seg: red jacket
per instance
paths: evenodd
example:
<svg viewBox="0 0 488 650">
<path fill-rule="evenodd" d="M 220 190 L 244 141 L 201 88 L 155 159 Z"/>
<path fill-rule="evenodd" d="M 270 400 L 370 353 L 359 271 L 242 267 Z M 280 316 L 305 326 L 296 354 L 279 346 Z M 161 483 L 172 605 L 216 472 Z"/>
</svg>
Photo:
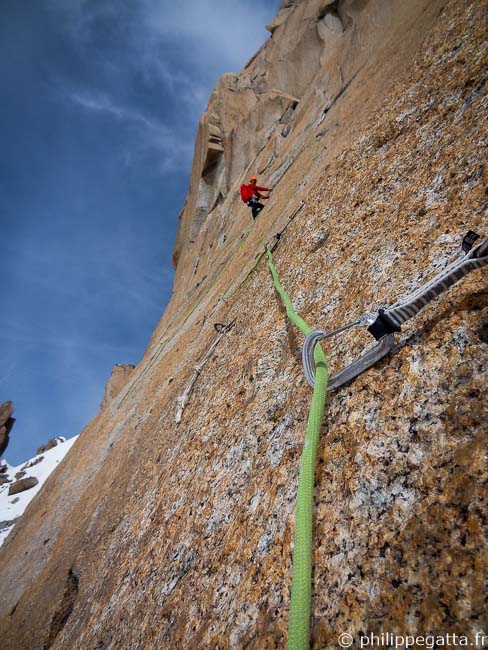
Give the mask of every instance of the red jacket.
<svg viewBox="0 0 488 650">
<path fill-rule="evenodd" d="M 248 188 L 252 191 L 254 196 L 258 198 L 262 198 L 262 196 L 259 191 L 270 191 L 269 188 L 258 186 L 256 184 L 252 183 L 248 185 Z"/>
</svg>

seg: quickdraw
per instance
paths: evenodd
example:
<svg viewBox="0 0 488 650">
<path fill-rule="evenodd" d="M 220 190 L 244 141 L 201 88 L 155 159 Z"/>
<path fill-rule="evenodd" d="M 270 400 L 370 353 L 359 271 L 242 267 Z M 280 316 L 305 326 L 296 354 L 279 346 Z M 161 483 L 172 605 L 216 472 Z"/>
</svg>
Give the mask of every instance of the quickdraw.
<svg viewBox="0 0 488 650">
<path fill-rule="evenodd" d="M 297 208 L 293 212 L 288 219 L 282 230 L 275 234 L 270 241 L 266 243 L 264 247 L 265 251 L 269 250 L 273 253 L 276 249 L 279 243 L 281 238 L 286 230 L 304 206 L 306 201 L 301 200 Z"/>
<path fill-rule="evenodd" d="M 305 339 L 302 351 L 302 358 L 306 379 L 311 386 L 315 384 L 314 349 L 317 342 L 337 335 L 353 327 L 366 327 L 368 331 L 378 342 L 373 348 L 343 369 L 329 377 L 328 390 L 334 390 L 353 379 L 376 363 L 390 351 L 394 343 L 394 333 L 401 331 L 401 324 L 418 314 L 420 310 L 470 272 L 488 264 L 488 240 L 474 247 L 474 243 L 480 236 L 470 230 L 463 239 L 462 247 L 466 254 L 446 267 L 443 271 L 402 300 L 389 307 L 370 313 L 365 313 L 353 322 L 328 332 L 321 329 L 313 330 Z"/>
</svg>

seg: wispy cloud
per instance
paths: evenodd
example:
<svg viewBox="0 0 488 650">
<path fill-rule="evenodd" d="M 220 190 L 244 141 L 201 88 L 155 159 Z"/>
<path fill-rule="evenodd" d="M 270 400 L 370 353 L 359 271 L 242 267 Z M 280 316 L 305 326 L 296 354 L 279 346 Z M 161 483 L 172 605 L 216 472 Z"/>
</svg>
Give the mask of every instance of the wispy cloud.
<svg viewBox="0 0 488 650">
<path fill-rule="evenodd" d="M 270 19 L 270 10 L 279 8 L 279 0 L 264 2 L 260 0 L 184 0 L 180 2 L 165 0 L 141 0 L 137 3 L 128 5 L 111 0 L 101 3 L 84 0 L 49 0 L 52 6 L 64 16 L 67 27 L 75 38 L 82 44 L 92 46 L 101 25 L 124 24 L 124 50 L 130 55 L 125 63 L 135 69 L 147 79 L 155 79 L 164 84 L 168 91 L 178 93 L 180 100 L 187 108 L 202 111 L 211 89 L 223 71 L 238 72 L 266 38 L 264 26 Z"/>
<path fill-rule="evenodd" d="M 239 71 L 245 61 L 263 41 L 265 23 L 269 20 L 270 7 L 263 6 L 263 2 L 244 2 L 240 0 L 229 0 L 225 3 L 220 0 L 188 0 L 179 3 L 175 2 L 163 3 L 152 0 L 141 0 L 143 24 L 147 33 L 154 41 L 171 38 L 178 38 L 202 44 L 201 50 L 206 53 L 206 57 L 214 66 L 218 63 L 220 70 L 222 65 L 229 66 L 229 71 Z"/>
<path fill-rule="evenodd" d="M 72 101 L 89 110 L 97 112 L 110 114 L 122 120 L 126 120 L 141 124 L 145 127 L 151 130 L 161 130 L 165 127 L 156 121 L 145 116 L 142 112 L 117 105 L 107 95 L 103 95 L 92 93 L 73 93 L 70 97 Z"/>
<path fill-rule="evenodd" d="M 34 345 L 38 347 L 48 347 L 75 350 L 88 350 L 94 353 L 107 352 L 114 352 L 128 354 L 140 354 L 140 350 L 135 347 L 131 348 L 124 345 L 115 345 L 111 343 L 98 340 L 94 340 L 86 339 L 81 337 L 75 338 L 64 337 L 59 334 L 54 334 L 50 337 L 44 336 L 39 336 L 36 332 L 29 336 L 0 330 L 0 339 L 9 343 Z"/>
<path fill-rule="evenodd" d="M 138 129 L 139 142 L 132 141 L 121 156 L 126 167 L 134 164 L 144 152 L 159 152 L 161 157 L 156 166 L 161 173 L 189 168 L 193 154 L 193 145 L 198 119 L 204 110 L 211 91 L 221 73 L 225 71 L 238 71 L 261 44 L 267 35 L 263 27 L 270 17 L 270 5 L 257 0 L 186 0 L 179 2 L 164 0 L 147 0 L 121 5 L 113 0 L 102 3 L 79 0 L 68 2 L 49 0 L 51 5 L 60 13 L 74 41 L 78 41 L 82 50 L 98 51 L 101 33 L 112 37 L 114 24 L 123 29 L 124 48 L 120 54 L 100 55 L 100 68 L 110 69 L 107 79 L 108 90 L 101 92 L 95 88 L 71 88 L 68 93 L 71 102 L 94 114 L 109 115 Z M 112 85 L 112 80 L 126 75 L 145 81 L 154 96 L 164 92 L 167 102 L 162 99 L 161 114 L 166 116 L 163 120 L 156 118 L 154 111 L 149 115 L 144 104 L 152 97 L 139 94 L 129 106 Z M 168 111 L 172 114 L 167 123 Z"/>
<path fill-rule="evenodd" d="M 182 54 L 190 41 L 204 55 L 205 60 L 192 62 L 197 66 L 213 59 L 212 64 L 222 70 L 222 65 L 230 66 L 229 70 L 238 72 L 247 58 L 261 45 L 266 34 L 263 27 L 270 18 L 270 11 L 279 9 L 279 0 L 263 2 L 259 0 L 186 0 L 179 2 L 172 0 L 140 0 L 136 3 L 125 4 L 112 0 L 101 3 L 88 0 L 48 0 L 50 6 L 65 16 L 69 29 L 80 40 L 91 41 L 99 23 L 105 20 L 119 24 L 125 21 L 129 23 L 126 45 L 135 53 L 144 54 L 141 60 L 147 64 L 149 60 L 146 55 L 152 48 L 157 56 L 154 60 L 155 66 L 166 80 L 171 83 L 186 82 L 185 75 L 174 65 L 165 65 L 157 50 L 162 45 L 169 45 L 173 51 L 180 45 Z M 194 51 L 186 53 L 191 58 Z"/>
<path fill-rule="evenodd" d="M 159 172 L 164 173 L 181 169 L 187 169 L 193 152 L 193 147 L 189 140 L 182 139 L 175 130 L 158 120 L 148 116 L 140 110 L 118 104 L 107 94 L 102 94 L 95 92 L 79 91 L 68 94 L 69 101 L 87 111 L 96 114 L 110 116 L 122 122 L 135 126 L 138 130 L 139 137 L 138 141 L 132 141 L 133 149 L 126 148 L 123 153 L 124 163 L 129 166 L 145 151 L 155 150 L 162 155 L 158 163 Z"/>
</svg>

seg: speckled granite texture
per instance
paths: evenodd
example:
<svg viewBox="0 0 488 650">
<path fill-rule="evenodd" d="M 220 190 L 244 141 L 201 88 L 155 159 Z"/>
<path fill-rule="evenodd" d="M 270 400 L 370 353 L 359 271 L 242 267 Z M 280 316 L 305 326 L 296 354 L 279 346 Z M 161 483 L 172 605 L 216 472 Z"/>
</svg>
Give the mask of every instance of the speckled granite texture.
<svg viewBox="0 0 488 650">
<path fill-rule="evenodd" d="M 308 323 L 328 328 L 348 322 L 359 313 L 398 300 L 459 254 L 462 235 L 470 228 L 487 236 L 487 3 L 482 1 L 412 3 L 418 13 L 397 23 L 391 38 L 377 43 L 350 84 L 326 111 L 304 107 L 287 144 L 269 172 L 294 158 L 249 237 L 237 251 L 239 236 L 249 223 L 248 209 L 235 203 L 231 230 L 234 254 L 184 300 L 181 294 L 159 325 L 142 360 L 123 389 L 89 425 L 14 530 L 0 553 L 0 636 L 4 650 L 264 649 L 285 648 L 289 601 L 294 505 L 300 455 L 311 393 L 300 367 L 301 336 L 287 321 L 264 261 L 231 298 L 220 299 L 243 279 L 266 242 L 302 198 L 307 204 L 282 237 L 274 257 L 280 280 Z M 394 354 L 328 398 L 316 474 L 312 641 L 313 649 L 337 648 L 340 633 L 351 633 L 358 648 L 361 633 L 487 635 L 487 481 L 488 277 L 485 269 L 471 274 L 404 327 Z M 215 338 L 214 322 L 228 323 L 236 317 L 236 326 L 224 336 L 197 381 L 179 426 L 174 425 L 177 401 L 198 362 Z M 350 361 L 371 341 L 366 333 L 353 331 L 328 346 L 332 370 Z M 398 2 L 388 4 L 393 26 Z"/>
</svg>

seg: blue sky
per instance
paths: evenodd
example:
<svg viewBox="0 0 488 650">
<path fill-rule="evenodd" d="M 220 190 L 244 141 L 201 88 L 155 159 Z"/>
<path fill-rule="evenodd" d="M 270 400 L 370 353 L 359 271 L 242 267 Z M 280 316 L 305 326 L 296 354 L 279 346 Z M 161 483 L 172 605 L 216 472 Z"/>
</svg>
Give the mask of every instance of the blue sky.
<svg viewBox="0 0 488 650">
<path fill-rule="evenodd" d="M 2 0 L 0 11 L 0 71 L 3 95 L 0 104 L 0 295 L 3 303 L 0 324 L 0 401 L 14 400 L 16 421 L 5 457 L 14 465 L 33 455 L 38 445 L 55 435 L 74 436 L 97 412 L 113 364 L 138 362 L 171 294 L 173 277 L 171 255 L 180 211 L 186 195 L 197 123 L 214 85 L 222 72 L 238 71 L 270 34 L 263 28 L 279 8 L 280 0 L 50 0 L 34 1 Z"/>
</svg>

